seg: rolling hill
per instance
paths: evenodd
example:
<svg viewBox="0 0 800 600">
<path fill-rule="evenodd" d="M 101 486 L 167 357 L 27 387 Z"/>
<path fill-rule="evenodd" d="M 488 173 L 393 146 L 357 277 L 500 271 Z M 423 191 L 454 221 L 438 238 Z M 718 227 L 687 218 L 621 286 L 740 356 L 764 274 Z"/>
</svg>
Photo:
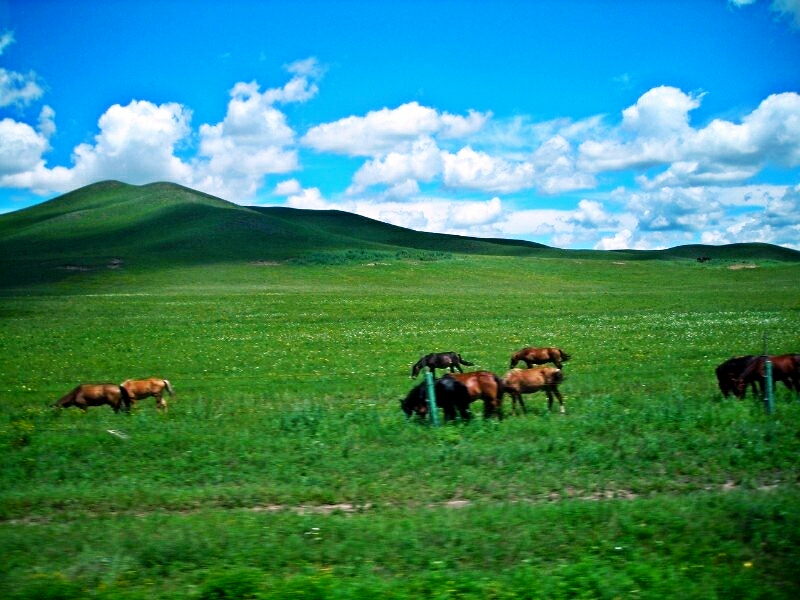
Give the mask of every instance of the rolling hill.
<svg viewBox="0 0 800 600">
<path fill-rule="evenodd" d="M 489 239 L 420 232 L 339 211 L 315 211 L 276 207 L 245 207 L 171 183 L 158 183 L 136 186 L 108 180 L 87 186 L 32 207 L 0 216 L 0 274 L 4 279 L 32 281 L 58 279 L 57 271 L 75 270 L 111 264 L 148 265 L 301 260 L 305 257 L 352 251 L 380 253 L 404 251 L 519 256 L 571 256 L 585 258 L 623 257 L 633 259 L 708 257 L 745 260 L 761 259 L 800 261 L 800 252 L 760 243 L 728 246 L 686 246 L 660 251 L 568 251 L 520 240 Z"/>
</svg>

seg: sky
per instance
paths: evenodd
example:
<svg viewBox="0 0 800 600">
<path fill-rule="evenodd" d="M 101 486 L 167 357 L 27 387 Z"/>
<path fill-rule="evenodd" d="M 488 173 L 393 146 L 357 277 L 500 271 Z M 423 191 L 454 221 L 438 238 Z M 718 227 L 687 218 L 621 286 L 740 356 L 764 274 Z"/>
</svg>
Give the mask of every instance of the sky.
<svg viewBox="0 0 800 600">
<path fill-rule="evenodd" d="M 19 210 L 95 182 L 113 179 L 136 185 L 168 180 L 239 204 L 342 210 L 417 230 L 483 237 L 525 239 L 561 248 L 658 249 L 693 243 L 767 242 L 800 250 L 800 0 L 444 1 L 270 0 L 0 0 L 0 212 Z"/>
</svg>

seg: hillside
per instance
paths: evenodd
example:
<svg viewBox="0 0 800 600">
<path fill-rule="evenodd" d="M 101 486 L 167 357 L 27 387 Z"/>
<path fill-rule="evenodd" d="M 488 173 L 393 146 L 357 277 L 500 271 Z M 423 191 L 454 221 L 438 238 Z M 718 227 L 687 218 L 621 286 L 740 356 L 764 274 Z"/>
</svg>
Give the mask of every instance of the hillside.
<svg viewBox="0 0 800 600">
<path fill-rule="evenodd" d="M 340 211 L 318 211 L 273 207 L 245 207 L 171 183 L 153 183 L 141 187 L 108 180 L 82 188 L 32 207 L 0 216 L 0 273 L 4 285 L 60 279 L 70 272 L 104 266 L 128 266 L 145 267 L 172 264 L 202 264 L 230 262 L 303 260 L 348 251 L 371 253 L 411 251 L 517 256 L 558 256 L 588 258 L 663 259 L 708 257 L 741 260 L 766 259 L 800 261 L 800 252 L 763 244 L 727 246 L 687 246 L 661 251 L 631 251 L 609 252 L 560 250 L 527 241 L 488 239 L 419 232 Z"/>
</svg>

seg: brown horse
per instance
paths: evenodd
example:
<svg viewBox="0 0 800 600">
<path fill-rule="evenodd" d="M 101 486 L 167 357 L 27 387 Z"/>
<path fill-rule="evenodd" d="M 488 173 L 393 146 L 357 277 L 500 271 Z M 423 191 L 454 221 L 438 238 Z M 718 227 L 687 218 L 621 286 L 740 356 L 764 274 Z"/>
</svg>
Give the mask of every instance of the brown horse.
<svg viewBox="0 0 800 600">
<path fill-rule="evenodd" d="M 411 379 L 415 379 L 423 368 L 428 367 L 435 378 L 435 368 L 444 369 L 449 368 L 452 374 L 456 369 L 463 373 L 460 365 L 473 366 L 473 363 L 465 361 L 458 352 L 444 352 L 442 353 L 430 353 L 422 357 L 412 366 Z"/>
<path fill-rule="evenodd" d="M 757 381 L 763 390 L 765 385 L 766 359 L 769 359 L 772 364 L 773 386 L 782 381 L 789 390 L 800 394 L 800 354 L 786 354 L 770 356 L 757 356 L 740 375 L 736 380 L 735 387 L 738 397 L 744 397 L 746 386 Z"/>
<path fill-rule="evenodd" d="M 746 386 L 740 391 L 738 385 L 738 381 L 741 376 L 753 362 L 758 360 L 758 357 L 751 355 L 733 357 L 720 364 L 715 370 L 719 388 L 725 398 L 732 394 L 739 399 L 743 398 L 746 392 Z M 763 396 L 763 386 L 760 391 L 756 386 L 762 384 L 762 380 L 754 378 L 749 382 L 752 388 L 753 396 Z"/>
<path fill-rule="evenodd" d="M 550 362 L 554 364 L 559 370 L 562 366 L 562 363 L 570 360 L 570 355 L 559 348 L 553 347 L 526 347 L 516 352 L 512 355 L 509 368 L 513 369 L 520 361 L 524 362 L 529 368 L 535 365 L 541 365 Z"/>
<path fill-rule="evenodd" d="M 169 381 L 165 379 L 155 378 L 149 378 L 144 380 L 126 380 L 119 386 L 127 391 L 131 401 L 134 405 L 137 400 L 153 396 L 156 400 L 156 407 L 167 409 L 167 402 L 162 396 L 165 389 L 171 397 L 174 394 L 173 389 Z"/>
<path fill-rule="evenodd" d="M 518 400 L 523 412 L 527 411 L 521 394 L 534 393 L 544 389 L 548 399 L 548 409 L 552 409 L 554 395 L 558 398 L 561 413 L 565 412 L 563 398 L 557 386 L 564 380 L 564 375 L 560 369 L 549 367 L 540 367 L 528 369 L 512 369 L 501 379 L 505 391 L 511 395 L 513 403 L 513 410 L 516 411 L 516 404 Z"/>
<path fill-rule="evenodd" d="M 464 373 L 448 373 L 442 379 L 450 378 L 459 382 L 466 387 L 470 398 L 470 402 L 480 399 L 484 400 L 484 418 L 488 418 L 493 414 L 497 414 L 498 419 L 502 419 L 502 412 L 501 408 L 503 393 L 503 387 L 502 382 L 498 376 L 489 371 L 475 371 Z"/>
<path fill-rule="evenodd" d="M 57 401 L 53 406 L 55 408 L 66 408 L 72 406 L 76 406 L 85 412 L 89 406 L 95 406 L 108 405 L 112 407 L 114 412 L 118 412 L 123 404 L 129 410 L 131 401 L 128 392 L 120 386 L 115 384 L 81 384 L 76 387 Z"/>
</svg>

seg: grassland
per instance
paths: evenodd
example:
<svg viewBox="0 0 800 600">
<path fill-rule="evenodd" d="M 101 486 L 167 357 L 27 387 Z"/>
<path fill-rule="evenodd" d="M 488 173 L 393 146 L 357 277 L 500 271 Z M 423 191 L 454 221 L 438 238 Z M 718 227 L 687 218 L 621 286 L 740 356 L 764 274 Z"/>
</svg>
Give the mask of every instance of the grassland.
<svg viewBox="0 0 800 600">
<path fill-rule="evenodd" d="M 800 265 L 753 258 L 746 270 L 726 261 L 551 258 L 431 255 L 424 261 L 388 253 L 366 263 L 353 256 L 338 266 L 288 264 L 138 265 L 63 274 L 57 281 L 23 278 L 0 294 L 0 596 L 18 598 L 790 598 L 800 595 L 799 403 L 782 387 L 772 415 L 756 400 L 721 399 L 712 369 L 731 355 L 762 352 L 765 332 L 772 352 L 800 351 Z M 398 402 L 411 386 L 409 367 L 423 352 L 457 349 L 478 367 L 504 373 L 511 352 L 526 344 L 563 346 L 574 358 L 565 366 L 567 415 L 547 412 L 543 395 L 530 397 L 528 415 L 435 428 L 404 418 Z M 177 392 L 166 415 L 158 413 L 151 400 L 123 415 L 104 408 L 55 412 L 48 406 L 77 383 L 153 375 L 170 378 Z"/>
</svg>

